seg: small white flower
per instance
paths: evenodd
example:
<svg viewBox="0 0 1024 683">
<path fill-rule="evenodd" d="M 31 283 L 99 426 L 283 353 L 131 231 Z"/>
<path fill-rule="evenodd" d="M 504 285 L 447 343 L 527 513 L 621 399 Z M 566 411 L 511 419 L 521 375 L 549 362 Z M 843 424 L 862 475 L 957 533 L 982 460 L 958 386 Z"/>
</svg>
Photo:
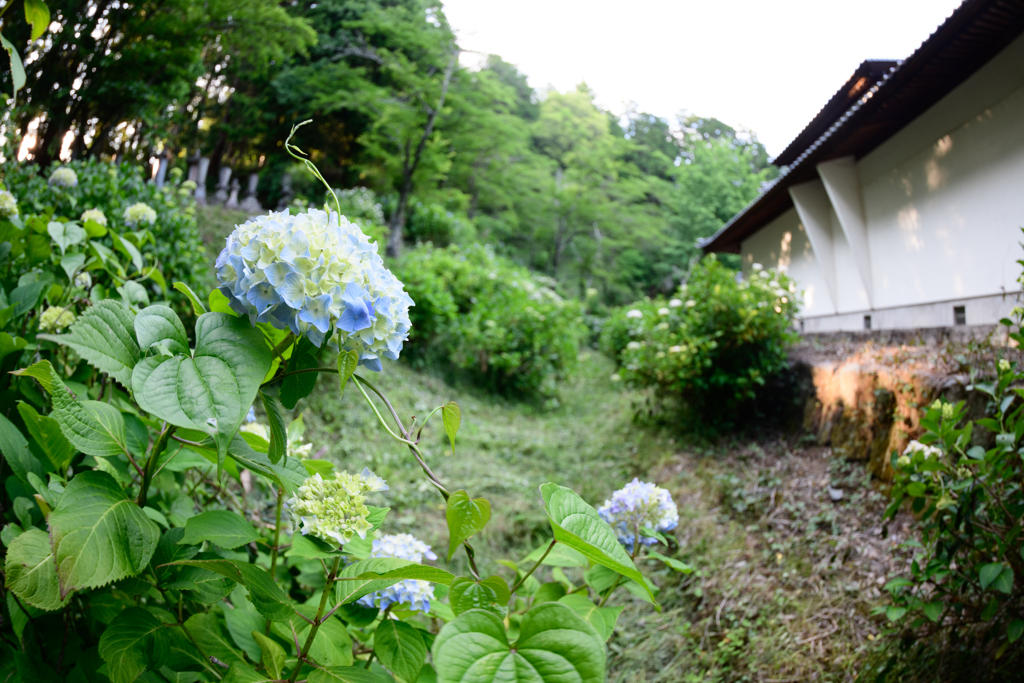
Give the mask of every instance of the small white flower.
<svg viewBox="0 0 1024 683">
<path fill-rule="evenodd" d="M 751 267 L 753 271 L 761 271 L 764 269 L 763 268 L 762 264 L 758 263 L 753 263 Z"/>
<path fill-rule="evenodd" d="M 6 219 L 19 216 L 19 212 L 16 198 L 14 197 L 12 193 L 6 190 L 0 190 L 0 218 Z"/>
<path fill-rule="evenodd" d="M 675 298 L 669 301 L 669 307 L 676 308 L 680 307 L 683 303 L 681 299 Z"/>
<path fill-rule="evenodd" d="M 615 373 L 610 376 L 610 380 L 614 382 L 618 382 L 621 381 L 621 376 L 617 373 Z"/>
<path fill-rule="evenodd" d="M 90 273 L 82 271 L 76 275 L 74 281 L 74 285 L 83 289 L 90 289 L 92 286 L 92 279 Z"/>
<path fill-rule="evenodd" d="M 662 307 L 658 309 L 658 315 L 661 316 L 665 316 L 669 315 L 670 311 L 668 307 Z"/>
<path fill-rule="evenodd" d="M 918 453 L 921 453 L 925 459 L 932 457 L 939 457 L 943 454 L 939 448 L 923 444 L 916 440 L 912 440 L 905 449 L 903 455 L 910 457 Z"/>
<path fill-rule="evenodd" d="M 642 311 L 636 309 L 632 309 L 626 313 L 627 319 L 639 319 L 643 317 Z"/>
<path fill-rule="evenodd" d="M 1001 359 L 998 364 L 999 370 L 1002 372 L 1008 372 L 1011 368 L 1010 362 L 1005 359 Z"/>
<path fill-rule="evenodd" d="M 634 341 L 632 341 L 627 344 L 626 348 L 629 350 L 637 350 L 641 348 L 641 343 Z"/>
<path fill-rule="evenodd" d="M 687 300 L 685 304 L 688 308 L 696 306 L 696 301 L 692 299 L 688 300 Z"/>
</svg>

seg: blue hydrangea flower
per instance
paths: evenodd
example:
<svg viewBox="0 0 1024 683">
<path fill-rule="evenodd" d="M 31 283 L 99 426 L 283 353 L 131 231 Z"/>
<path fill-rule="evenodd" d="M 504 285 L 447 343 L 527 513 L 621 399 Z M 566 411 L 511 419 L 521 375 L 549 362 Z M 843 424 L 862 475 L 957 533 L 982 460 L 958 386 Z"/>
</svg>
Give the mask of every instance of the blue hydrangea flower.
<svg viewBox="0 0 1024 683">
<path fill-rule="evenodd" d="M 431 582 L 409 579 L 400 582 L 383 590 L 363 596 L 358 602 L 366 607 L 384 609 L 392 605 L 405 605 L 408 609 L 429 612 L 430 602 L 434 597 L 434 590 Z M 386 535 L 374 540 L 372 546 L 371 557 L 387 557 L 407 560 L 420 563 L 423 559 L 436 560 L 437 557 L 426 544 L 409 534 Z"/>
<path fill-rule="evenodd" d="M 621 544 L 632 554 L 636 542 L 637 530 L 646 527 L 658 532 L 666 532 L 676 528 L 679 519 L 677 507 L 668 491 L 651 483 L 640 482 L 638 477 L 628 484 L 614 493 L 598 510 L 601 517 L 613 527 Z M 640 535 L 640 543 L 649 546 L 659 542 L 653 537 Z"/>
<path fill-rule="evenodd" d="M 397 360 L 410 329 L 408 310 L 414 304 L 401 283 L 385 266 L 375 247 L 358 227 L 343 216 L 314 208 L 294 216 L 287 212 L 274 212 L 254 218 L 234 228 L 216 262 L 219 286 L 237 313 L 249 316 L 252 322 L 267 322 L 280 329 L 290 329 L 295 335 L 306 335 L 318 348 L 328 339 L 332 346 L 359 352 L 361 365 L 376 370 L 381 370 L 381 358 Z"/>
<path fill-rule="evenodd" d="M 62 166 L 55 169 L 51 174 L 48 181 L 49 185 L 58 187 L 71 188 L 77 186 L 78 180 L 76 172 L 72 169 L 66 166 Z"/>
</svg>

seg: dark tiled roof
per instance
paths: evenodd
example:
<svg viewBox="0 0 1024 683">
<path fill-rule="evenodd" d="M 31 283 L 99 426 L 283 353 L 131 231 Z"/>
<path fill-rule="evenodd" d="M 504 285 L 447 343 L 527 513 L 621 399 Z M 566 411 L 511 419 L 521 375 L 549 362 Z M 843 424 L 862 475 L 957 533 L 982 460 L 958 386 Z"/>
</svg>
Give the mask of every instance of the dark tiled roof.
<svg viewBox="0 0 1024 683">
<path fill-rule="evenodd" d="M 948 94 L 1024 32 L 1024 0 L 966 0 L 910 57 L 890 68 L 869 88 L 861 87 L 851 96 L 856 100 L 843 110 L 842 90 L 835 96 L 775 162 L 786 164 L 772 184 L 765 187 L 760 195 L 722 227 L 717 233 L 699 244 L 706 251 L 739 253 L 741 241 L 793 206 L 787 191 L 790 186 L 817 178 L 816 165 L 824 161 L 851 155 L 858 159 L 869 153 Z"/>
</svg>

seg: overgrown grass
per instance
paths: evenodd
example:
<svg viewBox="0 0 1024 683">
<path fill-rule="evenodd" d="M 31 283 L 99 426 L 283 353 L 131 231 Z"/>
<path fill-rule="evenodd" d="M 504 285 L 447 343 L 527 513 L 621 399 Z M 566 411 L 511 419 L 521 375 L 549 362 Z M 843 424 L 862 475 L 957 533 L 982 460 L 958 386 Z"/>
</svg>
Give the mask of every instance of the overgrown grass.
<svg viewBox="0 0 1024 683">
<path fill-rule="evenodd" d="M 551 410 L 506 400 L 463 386 L 454 387 L 429 374 L 394 363 L 372 380 L 391 400 L 406 423 L 451 399 L 458 401 L 464 415 L 454 458 L 436 415 L 422 437 L 429 464 L 449 488 L 490 499 L 494 510 L 491 524 L 475 542 L 485 573 L 510 574 L 496 559 L 519 558 L 551 537 L 537 487 L 546 480 L 571 486 L 595 506 L 635 475 L 671 489 L 682 516 L 674 548 L 660 550 L 691 563 L 698 571 L 688 577 L 652 566 L 643 568 L 660 588 L 661 615 L 623 591 L 612 600 L 627 607 L 609 644 L 609 681 L 853 681 L 886 625 L 869 612 L 885 598 L 881 590 L 884 578 L 905 555 L 895 547 L 907 533 L 909 520 L 900 519 L 884 535 L 880 522 L 885 497 L 870 484 L 860 465 L 833 458 L 829 449 L 802 447 L 773 438 L 701 444 L 633 422 L 634 406 L 644 397 L 611 381 L 612 364 L 597 352 L 585 352 L 578 377 L 562 387 L 561 407 Z M 353 385 L 339 399 L 336 378 L 322 378 L 317 390 L 297 408 L 304 411 L 308 437 L 323 456 L 352 471 L 368 466 L 389 481 L 388 503 L 394 510 L 385 531 L 414 533 L 443 553 L 447 537 L 441 497 L 426 483 L 407 451 L 388 436 Z M 828 496 L 828 485 L 843 489 L 843 501 L 833 502 Z M 579 570 L 564 570 L 573 583 L 581 582 Z M 450 568 L 463 572 L 461 552 Z M 549 568 L 540 569 L 541 581 L 551 580 Z"/>
</svg>

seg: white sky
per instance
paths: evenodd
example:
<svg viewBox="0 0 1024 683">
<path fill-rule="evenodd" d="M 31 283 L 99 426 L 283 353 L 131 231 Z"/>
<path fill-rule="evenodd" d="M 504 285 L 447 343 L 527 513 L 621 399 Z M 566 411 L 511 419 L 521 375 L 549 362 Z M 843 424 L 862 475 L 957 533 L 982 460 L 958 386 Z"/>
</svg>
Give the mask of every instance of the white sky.
<svg viewBox="0 0 1024 683">
<path fill-rule="evenodd" d="M 595 0 L 444 0 L 444 10 L 464 49 L 497 54 L 529 76 L 533 88 L 551 86 L 564 91 L 585 80 L 605 108 L 620 114 L 632 100 L 640 109 L 673 120 L 680 110 L 717 118 L 730 125 L 754 130 L 772 156 L 780 153 L 864 59 L 906 59 L 961 2 L 957 0 L 651 0 L 627 3 Z"/>
</svg>

